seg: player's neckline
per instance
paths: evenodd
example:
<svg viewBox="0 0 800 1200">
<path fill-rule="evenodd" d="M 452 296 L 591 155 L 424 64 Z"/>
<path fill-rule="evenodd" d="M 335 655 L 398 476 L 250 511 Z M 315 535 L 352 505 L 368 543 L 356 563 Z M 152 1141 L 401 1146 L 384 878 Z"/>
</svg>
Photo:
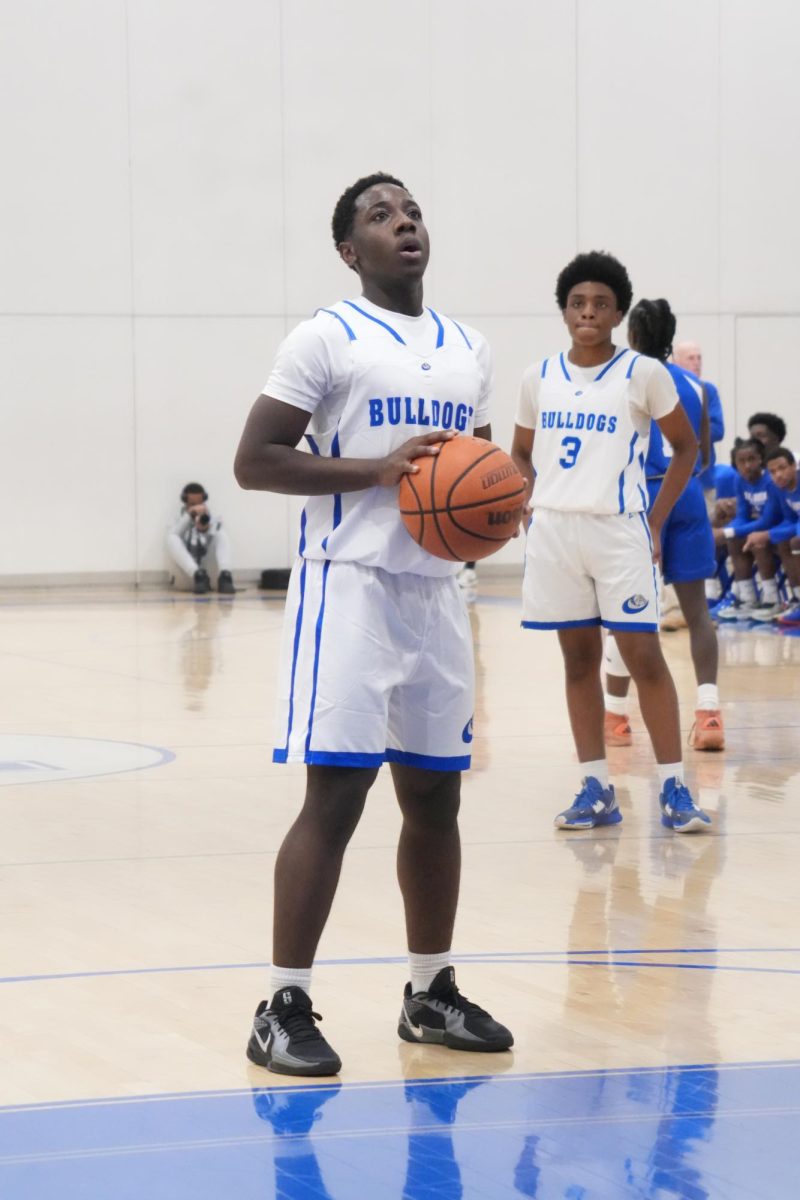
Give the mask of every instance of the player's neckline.
<svg viewBox="0 0 800 1200">
<path fill-rule="evenodd" d="M 628 348 L 623 348 L 609 360 L 601 366 L 597 375 L 595 375 L 591 382 L 597 382 L 603 378 L 623 357 L 629 353 Z M 567 360 L 563 351 L 559 355 L 561 368 L 565 378 L 569 382 L 573 382 L 572 378 L 567 368 Z M 581 367 L 576 364 L 570 363 L 569 365 L 575 369 L 583 371 L 592 369 L 592 368 Z"/>
</svg>

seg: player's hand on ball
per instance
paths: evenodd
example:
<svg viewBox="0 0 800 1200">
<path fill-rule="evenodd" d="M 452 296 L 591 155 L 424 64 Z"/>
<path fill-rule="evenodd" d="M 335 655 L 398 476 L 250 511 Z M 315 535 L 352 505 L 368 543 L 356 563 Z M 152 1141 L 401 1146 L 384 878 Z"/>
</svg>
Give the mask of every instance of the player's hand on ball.
<svg viewBox="0 0 800 1200">
<path fill-rule="evenodd" d="M 418 457 L 438 454 L 441 444 L 457 436 L 454 431 L 439 430 L 419 437 L 412 438 L 378 463 L 378 485 L 389 487 L 397 485 L 404 475 L 417 473 L 420 469 L 413 461 Z"/>
</svg>

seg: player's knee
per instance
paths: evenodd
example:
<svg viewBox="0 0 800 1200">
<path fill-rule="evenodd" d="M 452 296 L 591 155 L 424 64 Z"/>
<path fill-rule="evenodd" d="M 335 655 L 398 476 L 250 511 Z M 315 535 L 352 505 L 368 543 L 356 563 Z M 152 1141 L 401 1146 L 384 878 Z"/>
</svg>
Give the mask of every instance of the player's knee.
<svg viewBox="0 0 800 1200">
<path fill-rule="evenodd" d="M 447 773 L 428 773 L 427 778 L 421 779 L 413 792 L 406 789 L 398 797 L 405 825 L 419 831 L 436 832 L 450 831 L 456 824 L 460 807 L 460 775 Z"/>
</svg>

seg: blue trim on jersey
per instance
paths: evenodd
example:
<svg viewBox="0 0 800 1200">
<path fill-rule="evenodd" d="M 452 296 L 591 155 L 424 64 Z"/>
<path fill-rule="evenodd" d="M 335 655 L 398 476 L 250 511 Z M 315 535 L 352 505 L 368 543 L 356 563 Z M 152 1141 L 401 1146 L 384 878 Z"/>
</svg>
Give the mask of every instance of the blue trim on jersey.
<svg viewBox="0 0 800 1200">
<path fill-rule="evenodd" d="M 437 771 L 461 771 L 469 769 L 471 761 L 471 755 L 447 757 L 431 756 L 412 753 L 387 748 L 385 755 L 386 762 Z"/>
<path fill-rule="evenodd" d="M 306 434 L 304 435 L 312 453 L 317 456 L 320 456 L 321 452 L 315 440 L 312 435 Z"/>
<path fill-rule="evenodd" d="M 649 507 L 649 502 L 647 497 L 641 484 L 636 484 L 641 497 L 643 503 L 644 511 L 646 511 Z M 641 454 L 639 457 L 641 458 Z"/>
<path fill-rule="evenodd" d="M 331 560 L 326 560 L 323 569 L 322 596 L 315 631 L 315 648 L 312 689 L 312 693 L 309 712 L 308 727 L 305 749 L 308 754 L 312 734 L 319 668 L 321 639 L 326 597 L 326 591 L 327 579 Z"/>
<path fill-rule="evenodd" d="M 353 301 L 345 300 L 344 303 L 347 304 L 362 316 L 382 327 L 389 332 L 398 343 L 405 345 L 404 339 L 390 325 L 360 308 Z"/>
<path fill-rule="evenodd" d="M 459 323 L 454 320 L 453 318 L 449 318 L 458 330 L 462 337 L 468 349 L 472 350 L 473 349 L 472 345 L 467 336 L 464 330 Z"/>
<path fill-rule="evenodd" d="M 304 507 L 301 513 L 300 530 L 300 540 L 298 548 L 298 556 L 302 556 L 305 549 L 306 542 L 305 533 L 307 518 L 306 511 Z"/>
<path fill-rule="evenodd" d="M 635 443 L 639 436 L 636 431 L 631 440 L 629 450 L 629 459 L 619 478 L 619 512 L 621 515 L 624 511 L 624 491 L 625 473 L 633 461 Z M 645 502 L 645 508 L 648 506 Z"/>
<path fill-rule="evenodd" d="M 273 763 L 286 763 L 288 758 L 288 749 L 275 749 L 273 749 L 272 759 Z"/>
<path fill-rule="evenodd" d="M 549 360 L 545 359 L 542 364 L 541 377 L 543 380 L 546 376 L 548 365 Z"/>
<path fill-rule="evenodd" d="M 331 531 L 331 535 L 341 523 L 342 517 L 342 495 L 336 492 L 333 497 L 334 504 L 333 509 L 333 525 Z M 338 434 L 338 428 L 331 445 L 331 457 L 336 458 L 340 458 L 339 432 Z M 330 533 L 323 540 L 321 544 L 323 550 L 327 551 L 327 546 Z"/>
<path fill-rule="evenodd" d="M 641 355 L 635 354 L 630 364 L 626 373 L 626 378 L 629 379 L 631 378 L 634 366 L 636 362 Z"/>
<path fill-rule="evenodd" d="M 444 342 L 444 327 L 439 317 L 432 308 L 428 307 L 427 311 L 432 315 L 436 324 L 438 332 L 437 334 L 436 349 L 440 349 Z"/>
<path fill-rule="evenodd" d="M 543 622 L 529 621 L 521 621 L 521 628 L 540 630 L 554 630 L 579 627 L 599 626 L 601 622 L 600 616 L 587 619 L 564 621 Z"/>
<path fill-rule="evenodd" d="M 304 611 L 306 571 L 306 563 L 304 560 L 300 576 L 300 600 L 297 613 L 293 646 L 293 653 L 290 684 L 289 711 L 287 728 L 286 747 L 284 754 L 288 753 L 288 748 L 293 724 L 294 708 L 294 693 L 296 670 L 297 666 Z M 301 520 L 304 538 L 305 519 L 305 512 Z"/>
<path fill-rule="evenodd" d="M 623 349 L 620 353 L 613 358 L 600 372 L 595 378 L 594 382 L 596 382 L 603 378 L 603 376 L 609 372 L 624 355 L 628 353 L 628 349 Z"/>
<path fill-rule="evenodd" d="M 658 624 L 654 623 L 632 622 L 614 621 L 602 620 L 601 625 L 605 628 L 612 631 L 653 632 L 658 632 Z"/>
<path fill-rule="evenodd" d="M 653 547 L 653 542 L 648 521 L 644 513 L 640 511 L 639 516 L 646 533 L 649 547 L 652 555 Z M 652 568 L 654 588 L 654 593 L 657 598 L 659 594 L 659 588 L 656 567 L 654 562 Z"/>
<path fill-rule="evenodd" d="M 330 309 L 325 308 L 316 309 L 315 315 L 319 312 L 324 312 L 336 318 L 343 326 L 347 333 L 349 340 L 353 341 L 357 340 L 356 335 L 352 329 L 347 323 L 341 315 Z"/>
<path fill-rule="evenodd" d="M 564 355 L 562 351 L 559 357 L 562 370 L 564 376 L 567 381 L 572 382 L 571 378 L 567 370 L 565 363 Z"/>
</svg>

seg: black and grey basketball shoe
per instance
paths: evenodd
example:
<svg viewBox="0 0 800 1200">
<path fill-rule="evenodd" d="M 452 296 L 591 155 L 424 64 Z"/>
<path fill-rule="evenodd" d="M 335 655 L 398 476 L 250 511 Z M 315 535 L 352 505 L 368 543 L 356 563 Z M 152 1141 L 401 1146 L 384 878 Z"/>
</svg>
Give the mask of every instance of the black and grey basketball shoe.
<svg viewBox="0 0 800 1200">
<path fill-rule="evenodd" d="M 219 572 L 217 587 L 218 594 L 235 594 L 236 590 L 232 576 L 230 571 L 225 570 Z"/>
<path fill-rule="evenodd" d="M 199 568 L 194 572 L 193 583 L 193 594 L 198 595 L 207 594 L 210 590 L 210 580 L 207 572 L 203 568 Z"/>
<path fill-rule="evenodd" d="M 337 1074 L 341 1068 L 341 1060 L 319 1032 L 315 1022 L 322 1018 L 312 1010 L 311 1000 L 302 988 L 292 986 L 276 991 L 271 1004 L 262 1000 L 256 1011 L 251 1035 L 247 1048 L 247 1056 L 253 1063 L 280 1074 L 307 1076 L 327 1076 Z"/>
<path fill-rule="evenodd" d="M 508 1029 L 492 1018 L 490 1014 L 463 996 L 456 987 L 454 969 L 449 965 L 439 972 L 427 991 L 412 994 L 410 983 L 406 985 L 398 1029 L 399 1037 L 409 1042 L 440 1044 L 451 1049 L 482 1052 L 497 1052 L 509 1049 L 513 1044 L 513 1036 Z"/>
</svg>

